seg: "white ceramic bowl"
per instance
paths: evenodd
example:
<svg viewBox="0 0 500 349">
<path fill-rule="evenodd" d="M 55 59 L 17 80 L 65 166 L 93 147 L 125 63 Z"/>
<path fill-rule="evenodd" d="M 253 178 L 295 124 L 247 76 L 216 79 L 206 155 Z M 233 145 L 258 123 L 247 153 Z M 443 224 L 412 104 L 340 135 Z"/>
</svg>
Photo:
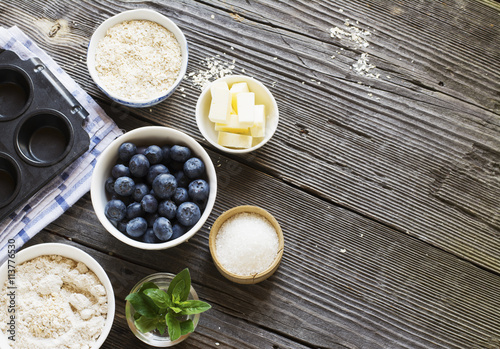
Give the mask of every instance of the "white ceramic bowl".
<svg viewBox="0 0 500 349">
<path fill-rule="evenodd" d="M 93 34 L 88 45 L 87 56 L 87 66 L 91 77 L 96 84 L 109 98 L 118 103 L 131 107 L 141 108 L 151 106 L 161 102 L 170 96 L 175 90 L 181 82 L 186 72 L 188 63 L 188 45 L 185 36 L 175 23 L 161 14 L 153 10 L 147 9 L 138 9 L 123 12 L 107 19 L 100 25 Z M 182 61 L 179 75 L 172 87 L 168 90 L 166 94 L 147 100 L 134 100 L 121 97 L 107 90 L 102 84 L 95 68 L 95 57 L 97 48 L 100 40 L 105 36 L 108 29 L 119 23 L 132 20 L 147 20 L 158 23 L 173 33 L 180 45 L 182 57 Z"/>
<path fill-rule="evenodd" d="M 199 96 L 196 107 L 196 119 L 198 127 L 201 133 L 205 138 L 210 143 L 215 147 L 227 153 L 247 153 L 255 150 L 261 147 L 271 139 L 277 129 L 279 118 L 278 106 L 271 92 L 260 82 L 254 78 L 242 75 L 229 75 L 216 80 L 206 87 Z M 237 82 L 247 82 L 250 91 L 255 93 L 255 104 L 264 104 L 266 109 L 266 134 L 264 138 L 254 140 L 252 147 L 245 149 L 236 149 L 222 146 L 218 144 L 218 131 L 215 130 L 215 124 L 208 119 L 211 101 L 210 87 L 215 83 L 220 81 L 224 81 L 230 85 Z"/>
<path fill-rule="evenodd" d="M 196 140 L 182 132 L 170 128 L 158 126 L 149 126 L 132 130 L 114 140 L 103 152 L 98 158 L 91 180 L 91 198 L 94 210 L 101 224 L 114 236 L 119 240 L 131 246 L 147 250 L 155 250 L 168 249 L 188 240 L 202 227 L 212 211 L 215 201 L 217 189 L 217 181 L 215 168 L 208 154 Z M 194 155 L 198 157 L 204 162 L 210 189 L 208 201 L 199 221 L 189 230 L 185 234 L 175 240 L 158 243 L 147 243 L 135 240 L 120 232 L 108 219 L 105 215 L 105 205 L 109 200 L 105 188 L 105 182 L 107 178 L 111 176 L 111 169 L 117 163 L 119 146 L 125 142 L 132 142 L 138 146 L 147 146 L 155 144 L 160 146 L 177 144 L 189 147 Z"/>
<path fill-rule="evenodd" d="M 84 263 L 87 267 L 95 273 L 106 290 L 108 307 L 108 311 L 104 327 L 98 339 L 90 349 L 96 349 L 101 347 L 110 332 L 114 320 L 115 312 L 115 300 L 113 288 L 109 278 L 104 270 L 101 266 L 95 259 L 85 252 L 76 247 L 61 243 L 42 243 L 23 249 L 16 254 L 15 259 L 15 265 L 17 266 L 24 262 L 43 255 L 58 255 Z M 0 284 L 2 288 L 7 279 L 8 260 L 0 268 Z M 12 342 L 6 338 L 4 334 L 0 333 L 0 348 L 11 348 L 8 344 Z"/>
</svg>

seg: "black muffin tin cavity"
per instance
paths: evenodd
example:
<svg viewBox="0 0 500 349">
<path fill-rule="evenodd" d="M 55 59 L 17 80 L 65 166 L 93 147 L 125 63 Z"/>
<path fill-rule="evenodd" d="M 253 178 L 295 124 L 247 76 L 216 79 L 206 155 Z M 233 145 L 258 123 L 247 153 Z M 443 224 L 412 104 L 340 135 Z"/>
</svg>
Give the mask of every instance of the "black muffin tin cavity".
<svg viewBox="0 0 500 349">
<path fill-rule="evenodd" d="M 22 61 L 13 51 L 0 49 L 0 221 L 25 202 L 89 148 L 89 136 L 82 126 L 88 113 L 37 57 Z"/>
</svg>

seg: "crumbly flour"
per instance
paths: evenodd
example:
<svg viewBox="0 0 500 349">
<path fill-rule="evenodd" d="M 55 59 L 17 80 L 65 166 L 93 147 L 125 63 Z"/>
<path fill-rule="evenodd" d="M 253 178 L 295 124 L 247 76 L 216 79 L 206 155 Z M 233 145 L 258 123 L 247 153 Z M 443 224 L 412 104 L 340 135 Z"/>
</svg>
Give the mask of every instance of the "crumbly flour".
<svg viewBox="0 0 500 349">
<path fill-rule="evenodd" d="M 96 52 L 95 67 L 99 77 L 105 88 L 123 98 L 138 100 L 146 100 L 164 95 L 175 82 L 179 75 L 182 61 L 181 48 L 173 33 L 157 23 L 144 20 L 133 20 L 119 23 L 108 30 L 104 38 L 100 41 Z"/>
<path fill-rule="evenodd" d="M 62 348 L 81 349 L 88 349 L 95 343 L 104 328 L 107 312 L 107 301 L 106 290 L 97 277 L 85 264 L 57 255 L 48 255 L 35 258 L 16 266 L 16 329 L 15 342 L 9 341 L 15 349 L 58 349 Z M 7 312 L 9 301 L 6 283 L 0 295 L 0 330 L 5 334 L 8 328 L 7 323 L 11 314 Z"/>
</svg>

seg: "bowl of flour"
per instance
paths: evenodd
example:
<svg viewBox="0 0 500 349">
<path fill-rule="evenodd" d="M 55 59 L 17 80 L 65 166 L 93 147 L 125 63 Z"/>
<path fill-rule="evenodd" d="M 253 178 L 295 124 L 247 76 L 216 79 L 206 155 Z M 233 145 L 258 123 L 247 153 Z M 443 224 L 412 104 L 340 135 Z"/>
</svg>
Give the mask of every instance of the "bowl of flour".
<svg viewBox="0 0 500 349">
<path fill-rule="evenodd" d="M 26 248 L 17 253 L 14 258 L 9 258 L 0 268 L 0 348 L 28 348 L 46 349 L 75 348 L 98 349 L 103 344 L 111 329 L 114 320 L 115 308 L 114 292 L 107 274 L 97 261 L 88 254 L 75 247 L 59 243 L 45 243 Z M 10 271 L 14 265 L 15 273 Z"/>
<path fill-rule="evenodd" d="M 188 46 L 185 36 L 176 24 L 168 18 L 158 12 L 148 9 L 137 9 L 122 12 L 105 20 L 95 31 L 90 40 L 87 52 L 87 66 L 90 75 L 98 87 L 112 100 L 123 105 L 136 108 L 149 107 L 161 102 L 170 96 L 181 82 L 186 73 L 188 61 Z"/>
</svg>

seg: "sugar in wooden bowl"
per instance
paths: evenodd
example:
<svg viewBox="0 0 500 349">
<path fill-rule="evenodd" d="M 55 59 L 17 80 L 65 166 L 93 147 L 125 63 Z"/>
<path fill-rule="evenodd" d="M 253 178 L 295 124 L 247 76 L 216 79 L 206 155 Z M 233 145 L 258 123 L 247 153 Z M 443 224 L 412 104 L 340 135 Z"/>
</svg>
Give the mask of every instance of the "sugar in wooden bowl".
<svg viewBox="0 0 500 349">
<path fill-rule="evenodd" d="M 284 242 L 283 235 L 280 225 L 272 215 L 264 209 L 254 206 L 238 206 L 223 213 L 215 222 L 210 230 L 209 245 L 212 257 L 217 268 L 222 275 L 234 282 L 242 284 L 255 284 L 268 278 L 277 270 L 283 254 Z"/>
</svg>

